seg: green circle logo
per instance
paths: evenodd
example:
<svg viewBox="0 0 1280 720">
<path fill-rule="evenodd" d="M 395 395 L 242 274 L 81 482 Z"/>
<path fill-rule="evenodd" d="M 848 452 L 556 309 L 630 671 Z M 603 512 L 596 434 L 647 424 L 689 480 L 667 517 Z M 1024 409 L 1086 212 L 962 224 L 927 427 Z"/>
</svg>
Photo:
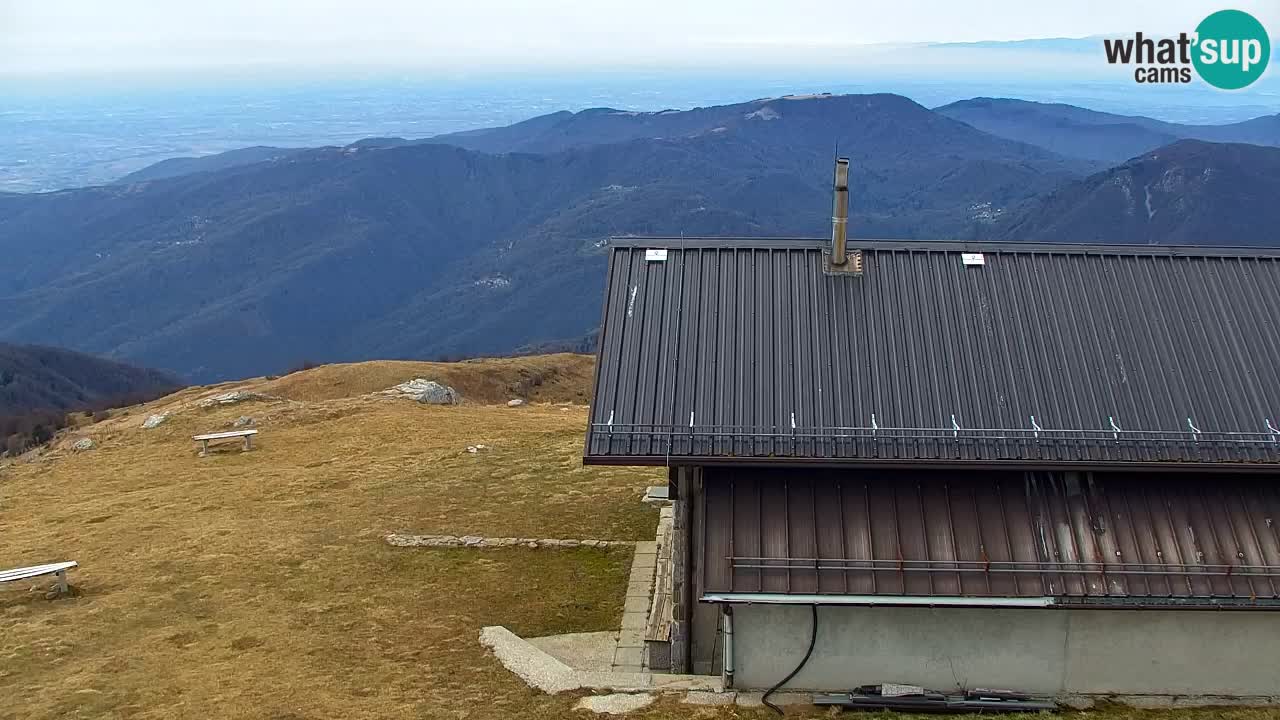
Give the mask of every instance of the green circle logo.
<svg viewBox="0 0 1280 720">
<path fill-rule="evenodd" d="M 1269 61 L 1270 43 L 1268 35 L 1262 24 L 1250 14 L 1237 10 L 1222 10 L 1209 15 L 1196 27 L 1197 38 L 1192 60 L 1199 75 L 1209 84 L 1220 89 L 1231 90 L 1243 88 L 1253 83 L 1263 74 Z"/>
</svg>

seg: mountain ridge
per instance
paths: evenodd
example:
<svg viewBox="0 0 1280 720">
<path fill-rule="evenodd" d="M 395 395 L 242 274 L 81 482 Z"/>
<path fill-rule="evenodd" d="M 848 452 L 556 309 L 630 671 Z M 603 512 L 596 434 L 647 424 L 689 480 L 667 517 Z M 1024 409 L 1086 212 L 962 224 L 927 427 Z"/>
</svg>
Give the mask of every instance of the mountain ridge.
<svg viewBox="0 0 1280 720">
<path fill-rule="evenodd" d="M 177 371 L 200 382 L 277 372 L 305 361 L 334 362 L 381 358 L 425 359 L 503 354 L 535 348 L 586 348 L 597 328 L 605 262 L 603 244 L 610 236 L 825 236 L 829 230 L 831 151 L 852 157 L 850 233 L 854 237 L 986 239 L 1006 234 L 1015 215 L 1029 229 L 1037 201 L 1104 168 L 983 132 L 896 95 L 778 97 L 681 113 L 556 113 L 497 135 L 479 133 L 487 152 L 448 144 L 387 139 L 291 152 L 287 157 L 154 180 L 33 195 L 0 196 L 0 250 L 11 262 L 0 267 L 0 338 L 69 346 Z M 565 122 L 582 129 L 581 137 L 565 139 Z"/>
<path fill-rule="evenodd" d="M 297 148 L 283 148 L 271 146 L 253 146 L 200 156 L 170 158 L 153 164 L 119 178 L 115 183 L 136 183 L 171 178 L 199 172 L 212 172 L 244 165 L 281 159 L 301 150 Z"/>
<path fill-rule="evenodd" d="M 1217 245 L 1247 245 L 1239 240 L 1262 229 L 1280 227 L 1280 211 L 1273 199 L 1280 196 L 1280 149 L 1243 144 L 1212 143 L 1198 140 L 1180 140 L 1117 166 L 1064 186 L 1040 199 L 1032 201 L 1006 220 L 996 234 L 1005 239 L 1033 239 L 1050 242 L 1092 242 L 1140 244 Z"/>
<path fill-rule="evenodd" d="M 1199 125 L 1166 121 L 1145 116 L 1108 113 L 1074 105 L 981 96 L 934 107 L 932 111 L 997 137 L 1017 141 L 1075 160 L 1086 170 L 1102 169 L 1087 163 L 1118 163 L 1183 138 L 1280 146 L 1280 114 L 1265 115 L 1233 123 Z M 606 107 L 548 113 L 505 126 L 481 128 L 416 139 L 400 137 L 369 137 L 338 147 L 368 149 L 423 144 L 448 144 L 489 153 L 521 152 L 546 153 L 577 147 L 656 137 L 677 138 L 710 131 L 738 111 L 774 102 L 855 97 L 902 97 L 890 94 L 870 96 L 820 94 L 803 96 L 788 95 L 720 106 L 698 107 L 686 110 L 632 111 Z M 118 179 L 119 183 L 143 182 L 281 159 L 290 154 L 316 148 L 289 148 L 255 146 L 204 156 L 169 158 Z M 611 121 L 625 122 L 627 118 L 638 118 L 651 127 L 668 123 L 657 135 L 621 127 L 602 127 Z"/>
<path fill-rule="evenodd" d="M 1105 162 L 1120 162 L 1182 139 L 1193 139 L 1214 142 L 1231 142 L 1280 147 L 1280 114 L 1261 116 L 1240 122 L 1217 125 L 1199 125 L 1172 123 L 1143 116 L 1112 114 L 1061 103 L 1044 103 L 1004 98 L 977 97 L 934 108 L 936 112 L 993 135 L 1030 144 L 1068 157 Z"/>
</svg>

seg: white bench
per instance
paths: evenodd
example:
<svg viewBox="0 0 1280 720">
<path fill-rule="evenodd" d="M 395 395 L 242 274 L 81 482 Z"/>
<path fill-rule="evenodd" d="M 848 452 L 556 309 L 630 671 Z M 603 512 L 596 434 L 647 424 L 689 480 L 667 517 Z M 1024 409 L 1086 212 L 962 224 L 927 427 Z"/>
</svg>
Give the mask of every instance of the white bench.
<svg viewBox="0 0 1280 720">
<path fill-rule="evenodd" d="M 78 567 L 78 563 L 74 561 L 69 561 L 15 569 L 11 570 L 0 571 L 0 583 L 10 582 L 47 575 L 53 575 L 57 577 L 59 591 L 63 594 L 67 593 L 69 589 L 66 578 L 66 570 Z"/>
<path fill-rule="evenodd" d="M 245 430 L 240 430 L 206 434 L 193 436 L 193 440 L 201 443 L 200 457 L 207 454 L 210 441 L 238 438 L 242 438 L 244 442 L 244 451 L 252 450 L 252 437 L 258 433 L 258 429 L 249 429 Z"/>
</svg>

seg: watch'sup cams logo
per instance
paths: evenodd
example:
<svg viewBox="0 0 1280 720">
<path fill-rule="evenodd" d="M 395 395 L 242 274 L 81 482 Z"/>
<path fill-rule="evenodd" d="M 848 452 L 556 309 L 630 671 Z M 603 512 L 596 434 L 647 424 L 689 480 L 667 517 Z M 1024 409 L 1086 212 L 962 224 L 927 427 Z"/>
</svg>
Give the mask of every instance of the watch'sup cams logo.
<svg viewBox="0 0 1280 720">
<path fill-rule="evenodd" d="M 1250 14 L 1237 10 L 1223 10 L 1207 16 L 1192 34 L 1182 32 L 1175 38 L 1152 39 L 1139 32 L 1132 38 L 1103 40 L 1107 61 L 1112 64 L 1135 64 L 1134 78 L 1137 83 L 1191 83 L 1194 70 L 1204 81 L 1217 88 L 1231 90 L 1243 88 L 1251 84 L 1263 74 L 1269 61 L 1270 45 L 1268 34 L 1260 22 Z"/>
</svg>

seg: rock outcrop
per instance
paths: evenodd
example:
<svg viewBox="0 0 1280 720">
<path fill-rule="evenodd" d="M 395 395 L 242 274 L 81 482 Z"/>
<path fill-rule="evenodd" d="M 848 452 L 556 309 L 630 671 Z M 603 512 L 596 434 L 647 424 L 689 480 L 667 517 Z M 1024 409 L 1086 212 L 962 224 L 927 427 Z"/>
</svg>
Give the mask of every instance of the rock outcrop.
<svg viewBox="0 0 1280 720">
<path fill-rule="evenodd" d="M 278 398 L 260 393 L 242 390 L 225 393 L 201 400 L 198 407 L 205 408 L 235 404 L 248 401 L 257 400 L 273 400 Z"/>
<path fill-rule="evenodd" d="M 455 405 L 460 403 L 461 398 L 458 392 L 451 387 L 421 378 L 417 378 L 397 385 L 380 393 L 384 395 L 409 398 L 424 404 L 441 405 Z"/>
<path fill-rule="evenodd" d="M 628 541 L 585 539 L 559 539 L 467 536 L 436 535 L 411 535 L 394 533 L 386 536 L 385 541 L 390 545 L 398 547 L 456 547 L 479 548 L 523 547 L 536 548 L 574 548 L 583 547 L 592 548 L 633 547 L 636 542 Z"/>
</svg>

